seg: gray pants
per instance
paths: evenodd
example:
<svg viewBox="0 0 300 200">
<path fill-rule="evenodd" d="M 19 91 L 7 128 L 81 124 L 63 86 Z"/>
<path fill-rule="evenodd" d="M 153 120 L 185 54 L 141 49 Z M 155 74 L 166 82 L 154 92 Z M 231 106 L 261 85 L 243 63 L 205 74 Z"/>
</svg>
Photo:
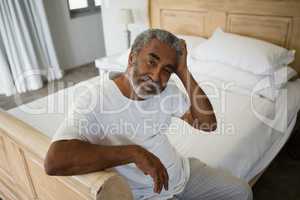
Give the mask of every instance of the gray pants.
<svg viewBox="0 0 300 200">
<path fill-rule="evenodd" d="M 190 158 L 190 178 L 184 190 L 181 194 L 175 196 L 173 199 L 184 200 L 253 200 L 251 187 L 247 183 L 220 170 L 213 169 L 200 161 L 194 158 Z"/>
</svg>

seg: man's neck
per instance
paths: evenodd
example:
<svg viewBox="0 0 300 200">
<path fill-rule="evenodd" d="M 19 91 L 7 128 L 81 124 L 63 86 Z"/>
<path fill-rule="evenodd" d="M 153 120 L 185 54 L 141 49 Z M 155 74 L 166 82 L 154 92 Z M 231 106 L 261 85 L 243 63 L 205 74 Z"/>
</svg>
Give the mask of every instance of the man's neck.
<svg viewBox="0 0 300 200">
<path fill-rule="evenodd" d="M 140 101 L 145 99 L 140 98 L 134 91 L 128 79 L 125 74 L 126 73 L 122 73 L 121 75 L 116 77 L 112 79 L 115 83 L 123 95 L 128 98 L 134 100 L 138 100 Z"/>
</svg>

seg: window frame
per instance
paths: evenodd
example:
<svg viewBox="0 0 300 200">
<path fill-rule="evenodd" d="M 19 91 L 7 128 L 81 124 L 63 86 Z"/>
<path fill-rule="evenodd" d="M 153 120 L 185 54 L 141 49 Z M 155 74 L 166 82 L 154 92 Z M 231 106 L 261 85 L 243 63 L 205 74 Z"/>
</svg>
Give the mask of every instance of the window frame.
<svg viewBox="0 0 300 200">
<path fill-rule="evenodd" d="M 67 0 L 68 10 L 69 8 L 69 14 L 71 19 L 79 17 L 87 16 L 99 13 L 100 11 L 101 13 L 101 4 L 100 6 L 96 6 L 95 0 L 87 0 L 88 4 L 88 7 L 84 8 L 72 9 L 71 10 L 69 1 L 71 0 Z"/>
</svg>

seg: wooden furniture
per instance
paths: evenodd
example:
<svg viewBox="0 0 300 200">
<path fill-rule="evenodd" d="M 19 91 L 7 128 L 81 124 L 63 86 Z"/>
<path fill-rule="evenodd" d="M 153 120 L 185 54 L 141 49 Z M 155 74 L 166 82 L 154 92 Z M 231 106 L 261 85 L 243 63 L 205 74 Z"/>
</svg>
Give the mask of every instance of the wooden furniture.
<svg viewBox="0 0 300 200">
<path fill-rule="evenodd" d="M 31 200 L 35 199 L 44 200 L 73 199 L 80 200 L 87 199 L 124 200 L 132 198 L 129 188 L 123 178 L 113 171 L 103 171 L 80 176 L 60 177 L 51 177 L 46 175 L 44 171 L 43 162 L 50 143 L 50 138 L 41 133 L 27 124 L 15 118 L 3 111 L 0 111 L 0 196 L 7 200 Z M 241 34 L 263 39 L 285 47 L 291 48 L 300 51 L 300 1 L 296 0 L 182 0 L 150 0 L 150 17 L 152 27 L 164 28 L 174 33 L 209 37 L 216 27 L 222 27 L 227 31 Z M 300 73 L 300 56 L 296 56 L 296 60 L 293 66 Z M 250 183 L 252 186 L 262 173 L 254 178 Z"/>
</svg>

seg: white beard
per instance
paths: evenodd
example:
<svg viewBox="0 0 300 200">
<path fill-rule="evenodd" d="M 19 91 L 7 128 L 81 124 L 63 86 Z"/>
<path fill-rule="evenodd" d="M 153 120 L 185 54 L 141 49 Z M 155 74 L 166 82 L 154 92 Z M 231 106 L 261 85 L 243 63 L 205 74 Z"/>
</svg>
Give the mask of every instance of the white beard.
<svg viewBox="0 0 300 200">
<path fill-rule="evenodd" d="M 133 69 L 129 71 L 128 72 L 127 77 L 136 95 L 140 98 L 145 100 L 148 99 L 152 98 L 158 94 L 146 94 L 142 91 L 141 86 L 137 85 L 135 81 L 133 79 Z"/>
</svg>

